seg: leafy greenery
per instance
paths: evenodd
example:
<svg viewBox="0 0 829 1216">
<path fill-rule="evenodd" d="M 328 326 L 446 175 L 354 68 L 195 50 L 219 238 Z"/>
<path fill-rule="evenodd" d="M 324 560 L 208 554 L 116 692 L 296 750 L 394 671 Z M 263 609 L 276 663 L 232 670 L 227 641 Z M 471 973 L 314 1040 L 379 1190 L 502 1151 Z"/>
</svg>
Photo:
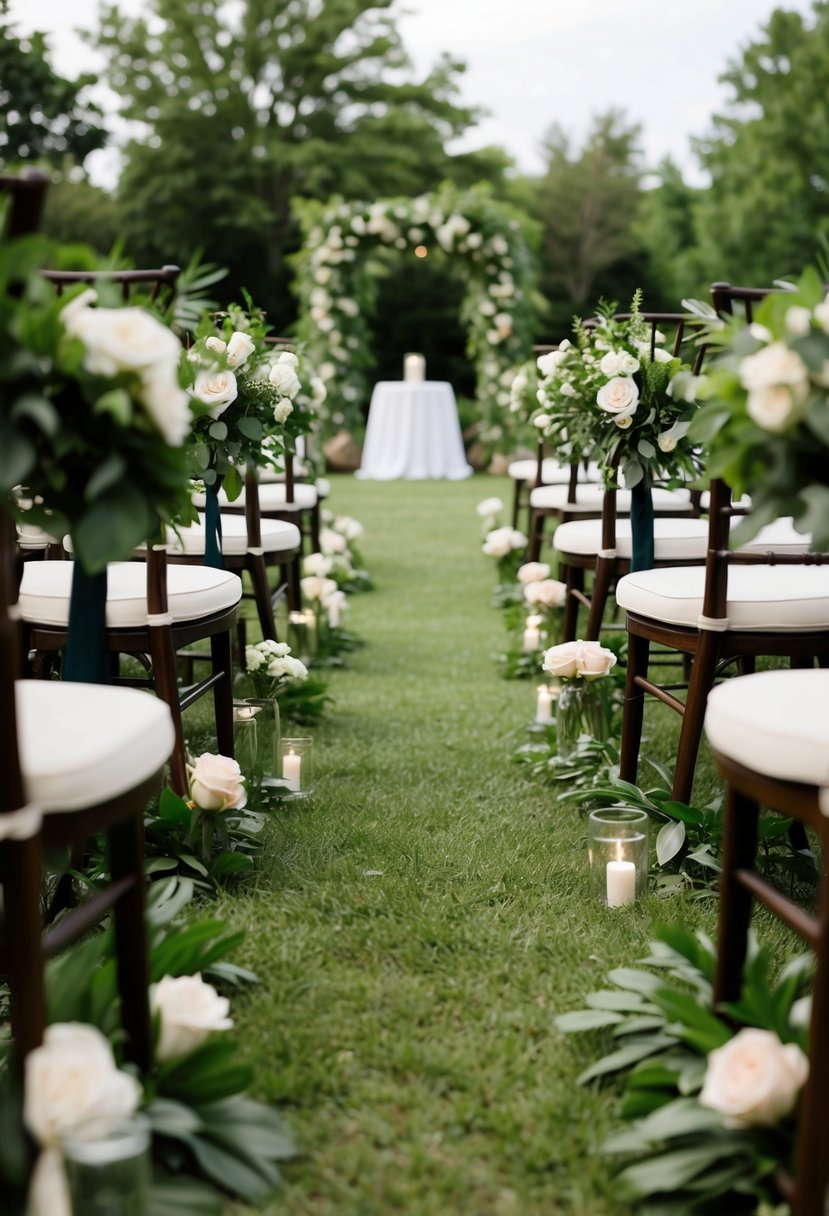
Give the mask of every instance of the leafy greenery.
<svg viewBox="0 0 829 1216">
<path fill-rule="evenodd" d="M 756 1212 L 759 1201 L 775 1201 L 774 1174 L 793 1157 L 794 1127 L 791 1116 L 778 1126 L 729 1129 L 722 1115 L 699 1104 L 707 1054 L 728 1042 L 740 1027 L 759 1027 L 773 1032 L 782 1042 L 807 1047 L 806 1030 L 792 1009 L 807 987 L 812 961 L 811 956 L 796 957 L 774 976 L 769 950 L 755 950 L 745 965 L 740 1001 L 712 1010 L 712 983 L 716 955 L 708 937 L 673 927 L 661 927 L 644 963 L 653 970 L 618 967 L 607 974 L 612 987 L 588 994 L 586 1008 L 556 1017 L 557 1028 L 565 1034 L 606 1029 L 612 1037 L 611 1049 L 583 1071 L 579 1079 L 582 1084 L 621 1076 L 625 1093 L 618 1113 L 630 1126 L 605 1140 L 604 1152 L 634 1158 L 618 1175 L 618 1183 L 644 1216 L 673 1213 L 685 1216 L 714 1216 L 725 1208 L 740 1212 Z"/>
</svg>

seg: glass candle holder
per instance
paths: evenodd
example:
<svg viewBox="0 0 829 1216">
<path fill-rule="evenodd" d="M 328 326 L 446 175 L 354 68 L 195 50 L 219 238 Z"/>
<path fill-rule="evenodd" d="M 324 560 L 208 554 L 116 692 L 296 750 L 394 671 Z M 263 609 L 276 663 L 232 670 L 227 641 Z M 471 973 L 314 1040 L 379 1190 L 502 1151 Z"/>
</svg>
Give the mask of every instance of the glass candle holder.
<svg viewBox="0 0 829 1216">
<path fill-rule="evenodd" d="M 280 741 L 279 751 L 280 757 L 280 776 L 287 782 L 290 795 L 295 798 L 307 797 L 311 791 L 313 774 L 312 769 L 312 738 L 300 737 L 284 738 Z"/>
<path fill-rule="evenodd" d="M 266 798 L 271 790 L 279 784 L 280 766 L 279 746 L 280 734 L 280 719 L 278 703 L 275 698 L 262 698 L 251 697 L 234 701 L 234 754 L 247 781 L 251 804 L 262 798 Z"/>
<path fill-rule="evenodd" d="M 306 660 L 311 658 L 317 653 L 317 617 L 312 608 L 299 611 L 290 611 L 288 619 L 289 639 L 294 656 Z"/>
<path fill-rule="evenodd" d="M 589 816 L 588 831 L 588 844 L 593 892 L 611 908 L 631 904 L 646 893 L 648 872 L 648 833 L 649 817 L 644 810 L 621 807 L 612 807 L 592 811 Z"/>
<path fill-rule="evenodd" d="M 78 1216 L 150 1216 L 150 1124 L 144 1117 L 137 1115 L 129 1118 L 93 1118 L 82 1122 L 63 1140 L 62 1147 L 73 1211 Z"/>
</svg>

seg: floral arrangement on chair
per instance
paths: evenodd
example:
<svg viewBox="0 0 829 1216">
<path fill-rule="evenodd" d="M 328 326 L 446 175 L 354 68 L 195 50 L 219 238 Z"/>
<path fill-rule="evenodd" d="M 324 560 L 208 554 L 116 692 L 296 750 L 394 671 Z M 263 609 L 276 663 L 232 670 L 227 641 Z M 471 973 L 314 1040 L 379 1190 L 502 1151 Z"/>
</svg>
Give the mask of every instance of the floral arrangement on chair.
<svg viewBox="0 0 829 1216">
<path fill-rule="evenodd" d="M 664 346 L 665 336 L 654 332 L 641 313 L 641 292 L 635 292 L 629 317 L 615 317 L 616 304 L 601 303 L 595 320 L 575 323 L 575 343 L 565 340 L 558 349 L 537 359 L 542 378 L 538 394 L 541 410 L 533 423 L 566 459 L 595 459 L 602 465 L 607 482 L 614 483 L 619 469 L 629 490 L 645 479 L 679 482 L 691 479 L 698 472 L 694 450 L 687 436 L 695 410 L 696 379 L 692 375 L 690 364 Z"/>
<path fill-rule="evenodd" d="M 308 679 L 308 671 L 306 665 L 300 660 L 291 655 L 291 647 L 287 644 L 267 639 L 259 643 L 247 646 L 245 650 L 246 671 L 251 678 L 257 697 L 277 697 L 279 693 L 292 684 L 301 683 Z"/>
<path fill-rule="evenodd" d="M 724 480 L 737 495 L 751 495 L 751 512 L 735 533 L 735 543 L 743 543 L 774 518 L 791 515 L 798 530 L 812 533 L 815 550 L 829 550 L 829 352 L 829 299 L 818 271 L 808 268 L 799 279 L 795 291 L 773 292 L 757 307 L 752 325 L 739 316 L 710 324 L 705 341 L 721 350 L 704 387 L 704 402 L 691 430 L 691 439 L 706 444 L 708 451 L 707 472 Z"/>
<path fill-rule="evenodd" d="M 34 239 L 8 244 L 0 252 L 0 371 L 6 403 L 0 422 L 0 442 L 3 452 L 2 490 L 8 494 L 21 483 L 28 491 L 13 507 L 19 518 L 56 536 L 71 532 L 75 555 L 88 575 L 104 570 L 108 561 L 127 559 L 134 548 L 174 520 L 190 517 L 187 440 L 192 424 L 190 397 L 180 381 L 181 343 L 150 305 L 123 305 L 116 286 L 103 284 L 59 297 L 38 271 L 49 262 L 50 244 Z"/>
</svg>

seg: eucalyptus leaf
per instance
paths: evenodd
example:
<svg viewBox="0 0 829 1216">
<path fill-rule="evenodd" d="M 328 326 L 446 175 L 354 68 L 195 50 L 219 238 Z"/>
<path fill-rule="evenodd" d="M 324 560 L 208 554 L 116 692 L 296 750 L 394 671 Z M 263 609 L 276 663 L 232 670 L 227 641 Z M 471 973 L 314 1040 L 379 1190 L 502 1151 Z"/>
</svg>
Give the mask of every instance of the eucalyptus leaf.
<svg viewBox="0 0 829 1216">
<path fill-rule="evenodd" d="M 218 442 L 224 441 L 228 435 L 228 428 L 226 423 L 220 420 L 215 420 L 209 428 L 208 432 L 209 436 Z"/>
</svg>

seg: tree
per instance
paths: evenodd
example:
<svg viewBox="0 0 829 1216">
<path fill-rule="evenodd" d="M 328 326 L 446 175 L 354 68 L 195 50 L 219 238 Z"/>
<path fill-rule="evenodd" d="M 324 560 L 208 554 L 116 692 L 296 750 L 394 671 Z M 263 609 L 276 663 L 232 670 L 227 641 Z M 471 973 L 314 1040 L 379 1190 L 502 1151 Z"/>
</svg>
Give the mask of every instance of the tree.
<svg viewBox="0 0 829 1216">
<path fill-rule="evenodd" d="M 221 0 L 154 0 L 152 12 L 138 18 L 126 17 L 115 6 L 105 9 L 94 42 L 109 55 L 108 79 L 122 100 L 122 113 L 143 131 L 129 145 L 119 193 L 127 248 L 134 256 L 183 260 L 200 245 L 209 256 L 231 266 L 231 287 L 246 284 L 277 319 L 284 312 L 288 281 L 283 259 L 299 239 L 290 210 L 296 194 L 324 199 L 334 192 L 352 198 L 423 192 L 438 184 L 453 168 L 444 144 L 470 126 L 475 112 L 457 104 L 459 64 L 444 57 L 424 80 L 415 81 L 389 11 L 396 0 L 248 0 L 229 7 Z M 494 161 L 481 154 L 456 160 L 461 175 L 477 175 Z"/>
<path fill-rule="evenodd" d="M 829 101 L 825 85 L 829 70 L 829 2 L 814 0 L 811 23 L 798 13 L 776 9 L 757 41 L 748 45 L 721 78 L 734 93 L 727 111 L 714 117 L 711 136 L 696 143 L 696 151 L 712 179 L 711 189 L 701 196 L 696 218 L 696 232 L 710 277 L 762 284 L 796 272 L 814 258 L 821 234 L 829 234 Z"/>
<path fill-rule="evenodd" d="M 583 315 L 593 309 L 600 295 L 624 304 L 641 283 L 640 245 L 633 229 L 640 198 L 643 169 L 639 142 L 641 127 L 628 124 L 622 111 L 613 110 L 594 118 L 582 149 L 575 149 L 568 134 L 556 123 L 549 131 L 542 146 L 548 167 L 538 184 L 538 215 L 544 227 L 542 287 L 550 302 L 550 328 L 547 338 L 568 332 L 573 313 Z"/>
<path fill-rule="evenodd" d="M 18 37 L 10 23 L 7 0 L 0 0 L 0 165 L 38 161 L 60 166 L 68 160 L 81 165 L 90 152 L 104 145 L 106 134 L 100 124 L 101 111 L 83 98 L 84 89 L 95 81 L 93 76 L 83 76 L 74 81 L 66 80 L 55 73 L 48 62 L 48 46 L 44 33 L 34 33 L 28 37 Z"/>
<path fill-rule="evenodd" d="M 688 186 L 678 166 L 666 157 L 657 170 L 658 183 L 642 191 L 633 233 L 643 252 L 645 277 L 653 286 L 646 302 L 648 307 L 669 311 L 676 310 L 683 298 L 706 296 L 711 282 L 716 276 L 709 273 L 697 243 L 696 232 L 696 215 L 704 190 Z"/>
</svg>

